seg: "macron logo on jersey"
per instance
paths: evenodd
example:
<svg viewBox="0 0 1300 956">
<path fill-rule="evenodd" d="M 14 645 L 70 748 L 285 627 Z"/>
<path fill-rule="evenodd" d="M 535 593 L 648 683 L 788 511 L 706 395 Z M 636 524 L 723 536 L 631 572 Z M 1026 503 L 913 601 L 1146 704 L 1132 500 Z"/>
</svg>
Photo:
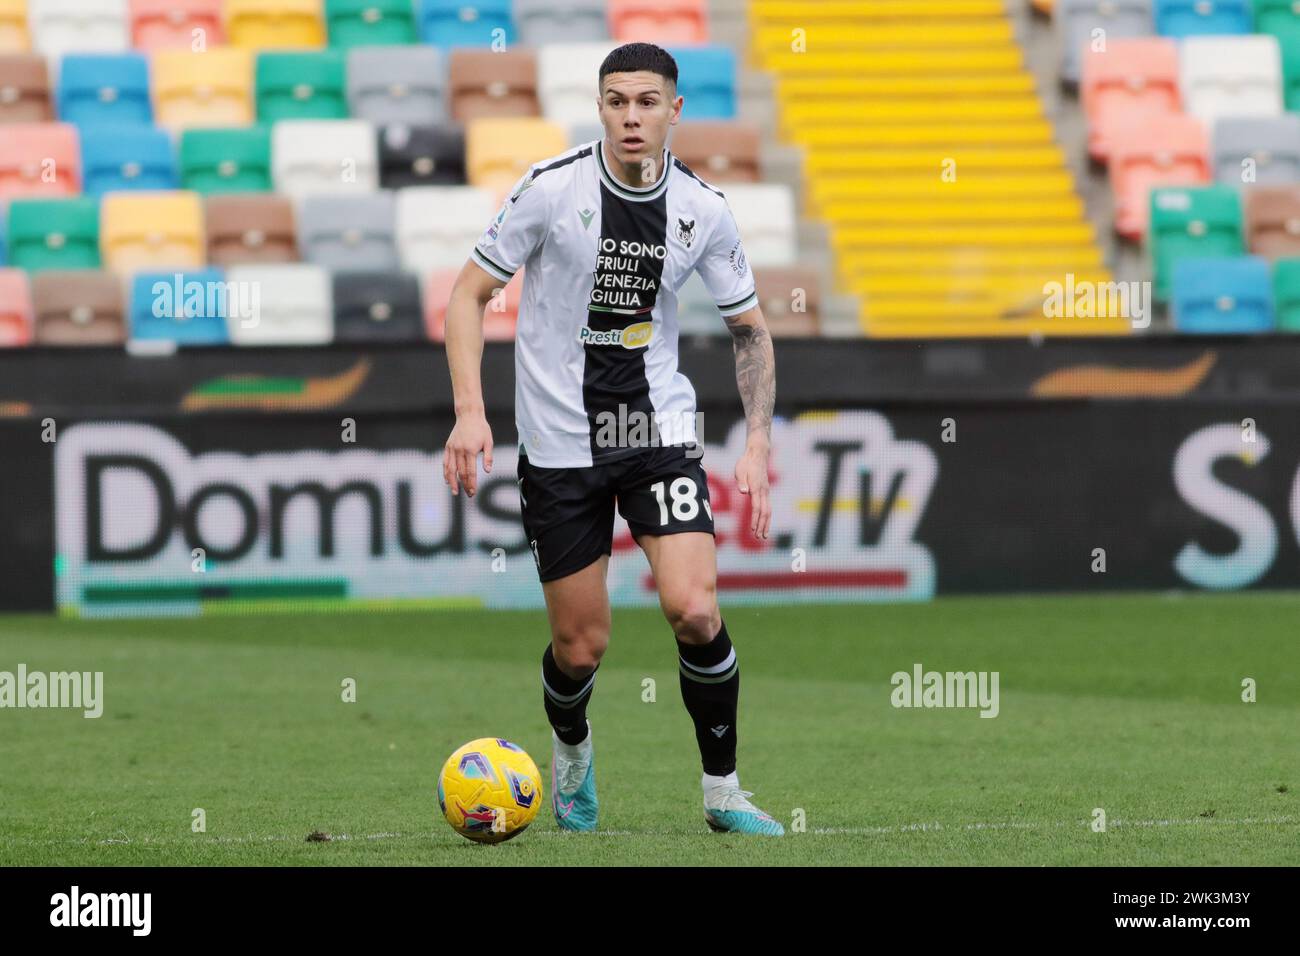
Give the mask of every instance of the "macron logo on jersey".
<svg viewBox="0 0 1300 956">
<path fill-rule="evenodd" d="M 578 338 L 584 345 L 603 346 L 621 346 L 626 349 L 635 349 L 648 345 L 653 335 L 653 322 L 642 322 L 630 325 L 625 328 L 602 331 L 594 330 L 585 325 L 579 330 Z"/>
</svg>

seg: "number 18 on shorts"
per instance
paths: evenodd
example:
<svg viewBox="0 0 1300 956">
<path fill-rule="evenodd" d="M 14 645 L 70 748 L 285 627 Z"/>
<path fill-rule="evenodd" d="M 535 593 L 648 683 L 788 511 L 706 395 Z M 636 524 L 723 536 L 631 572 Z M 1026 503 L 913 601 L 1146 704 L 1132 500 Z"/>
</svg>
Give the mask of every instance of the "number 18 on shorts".
<svg viewBox="0 0 1300 956">
<path fill-rule="evenodd" d="M 530 465 L 521 454 L 517 471 L 524 528 L 543 582 L 557 579 L 580 570 L 612 550 L 615 506 L 626 521 L 634 537 L 695 531 L 715 533 L 705 470 L 697 458 L 688 457 L 683 446 L 657 446 L 643 449 L 612 462 L 572 468 L 543 468 Z"/>
</svg>

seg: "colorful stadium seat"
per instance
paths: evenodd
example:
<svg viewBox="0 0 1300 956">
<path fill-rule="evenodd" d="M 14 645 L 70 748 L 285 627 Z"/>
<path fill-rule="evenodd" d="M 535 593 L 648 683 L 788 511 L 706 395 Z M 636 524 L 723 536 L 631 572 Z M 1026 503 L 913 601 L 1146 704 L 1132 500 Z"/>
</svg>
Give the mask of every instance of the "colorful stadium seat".
<svg viewBox="0 0 1300 956">
<path fill-rule="evenodd" d="M 1212 135 L 1213 161 L 1216 181 L 1237 185 L 1245 183 L 1282 184 L 1300 181 L 1300 117 L 1292 113 L 1273 117 L 1221 116 L 1215 123 Z"/>
<path fill-rule="evenodd" d="M 40 345 L 67 346 L 119 346 L 125 343 L 127 337 L 121 280 L 112 273 L 83 269 L 68 271 L 44 271 L 33 275 L 31 280 L 35 322 L 34 343 Z"/>
<path fill-rule="evenodd" d="M 129 35 L 125 0 L 29 0 L 29 23 L 33 49 L 55 60 L 70 52 L 82 53 L 97 52 L 118 53 L 128 49 Z"/>
<path fill-rule="evenodd" d="M 555 155 L 567 149 L 567 138 L 563 128 L 544 119 L 527 117 L 476 118 L 466 126 L 466 167 L 468 182 L 498 195 L 511 188 L 532 163 Z"/>
<path fill-rule="evenodd" d="M 788 186 L 771 183 L 731 183 L 723 191 L 744 242 L 744 251 L 751 266 L 756 269 L 767 266 L 789 266 L 796 263 L 796 214 L 794 196 Z"/>
<path fill-rule="evenodd" d="M 226 42 L 222 16 L 222 0 L 131 0 L 130 7 L 131 46 L 138 50 L 150 52 L 169 48 L 190 50 L 215 48 Z"/>
<path fill-rule="evenodd" d="M 380 130 L 379 146 L 380 185 L 387 190 L 415 186 L 446 185 L 462 185 L 466 183 L 465 155 L 465 140 L 463 128 L 456 123 L 437 126 L 416 126 L 392 125 Z"/>
<path fill-rule="evenodd" d="M 418 42 L 414 11 L 411 0 L 325 0 L 325 13 L 329 45 L 336 48 L 347 49 L 358 46 L 409 44 Z"/>
<path fill-rule="evenodd" d="M 720 121 L 680 122 L 673 130 L 669 145 L 673 154 L 705 181 L 720 183 L 733 182 L 761 182 L 760 154 L 761 132 L 755 124 Z"/>
<path fill-rule="evenodd" d="M 48 122 L 54 119 L 46 58 L 39 54 L 12 53 L 0 55 L 0 124 Z"/>
<path fill-rule="evenodd" d="M 267 124 L 284 120 L 343 119 L 348 117 L 347 85 L 344 54 L 336 49 L 301 52 L 262 52 L 256 58 L 256 105 L 258 121 Z"/>
<path fill-rule="evenodd" d="M 299 249 L 303 260 L 336 272 L 350 270 L 385 272 L 397 270 L 400 266 L 395 240 L 395 206 L 392 192 L 382 191 L 367 195 L 318 195 L 305 198 L 298 209 L 297 221 Z"/>
<path fill-rule="evenodd" d="M 679 71 L 678 92 L 689 104 L 689 114 L 694 120 L 711 119 L 729 120 L 736 118 L 736 64 L 734 51 L 724 46 L 699 46 L 695 47 L 673 47 L 668 50 L 677 61 Z"/>
<path fill-rule="evenodd" d="M 485 190 L 470 186 L 410 187 L 398 192 L 396 209 L 397 241 L 403 269 L 424 274 L 440 269 L 459 269 L 467 259 L 467 252 L 483 233 L 496 211 L 493 194 Z"/>
<path fill-rule="evenodd" d="M 598 42 L 608 41 L 610 37 L 605 0 L 515 0 L 513 13 L 520 44 L 529 47 L 539 47 L 553 43 Z"/>
<path fill-rule="evenodd" d="M 549 120 L 562 126 L 599 121 L 597 102 L 599 95 L 598 71 L 605 58 L 615 45 L 609 42 L 551 44 L 539 49 L 537 55 L 538 88 L 542 114 Z"/>
<path fill-rule="evenodd" d="M 228 281 L 259 290 L 258 314 L 255 321 L 237 318 L 233 313 L 228 315 L 228 335 L 233 344 L 245 346 L 264 345 L 326 345 L 333 339 L 333 316 L 332 283 L 329 273 L 320 266 L 304 263 L 274 265 L 243 265 L 231 267 L 227 272 Z"/>
<path fill-rule="evenodd" d="M 1212 185 L 1198 188 L 1157 188 L 1151 190 L 1151 215 L 1149 236 L 1156 298 L 1161 301 L 1168 299 L 1174 263 L 1184 258 L 1226 257 L 1244 254 L 1243 219 L 1239 191 L 1229 186 Z"/>
<path fill-rule="evenodd" d="M 27 17 L 27 0 L 0 0 L 0 55 L 24 53 L 32 49 Z"/>
<path fill-rule="evenodd" d="M 253 125 L 240 127 L 187 129 L 181 134 L 179 151 L 182 188 L 206 194 L 271 191 L 271 134 L 265 126 Z"/>
<path fill-rule="evenodd" d="M 238 126 L 252 124 L 254 117 L 253 82 L 253 55 L 248 49 L 233 47 L 217 47 L 198 53 L 182 50 L 164 49 L 153 54 L 151 67 L 156 122 L 173 130 L 205 126 Z"/>
<path fill-rule="evenodd" d="M 47 198 L 76 195 L 81 191 L 80 149 L 77 129 L 73 124 L 50 122 L 9 124 L 1 128 L 4 136 L 0 136 L 0 201 L 22 197 L 40 197 Z"/>
<path fill-rule="evenodd" d="M 1151 0 L 1060 0 L 1054 13 L 1060 52 L 1060 76 L 1072 84 L 1080 79 L 1081 56 L 1085 48 L 1090 46 L 1098 29 L 1109 43 L 1124 38 L 1149 36 L 1153 31 Z"/>
<path fill-rule="evenodd" d="M 28 277 L 25 271 L 15 268 L 0 268 L 0 347 L 19 347 L 29 345 L 32 339 L 33 311 Z"/>
<path fill-rule="evenodd" d="M 164 129 L 140 125 L 121 127 L 99 125 L 83 129 L 81 137 L 84 192 L 95 197 L 111 191 L 155 191 L 176 189 L 179 185 L 171 137 Z"/>
<path fill-rule="evenodd" d="M 483 309 L 483 336 L 485 341 L 514 341 L 524 273 L 522 268 L 504 288 L 494 289 L 492 298 Z M 460 267 L 433 270 L 428 276 L 424 288 L 425 328 L 428 338 L 436 343 L 445 341 L 446 314 L 450 295 Z"/>
<path fill-rule="evenodd" d="M 425 338 L 419 279 L 416 275 L 401 271 L 373 272 L 348 271 L 335 273 L 333 277 L 334 341 L 347 343 L 418 342 Z"/>
<path fill-rule="evenodd" d="M 1204 128 L 1197 119 L 1181 114 L 1148 116 L 1135 125 L 1116 132 L 1108 165 L 1115 206 L 1115 229 L 1120 235 L 1133 239 L 1141 238 L 1146 232 L 1149 210 L 1149 189 L 1154 186 L 1189 186 L 1209 182 L 1208 145 Z"/>
<path fill-rule="evenodd" d="M 1268 261 L 1259 257 L 1241 256 L 1226 258 L 1190 258 L 1178 260 L 1174 265 L 1172 283 L 1172 314 L 1174 326 L 1179 332 L 1199 334 L 1231 334 L 1267 332 L 1273 330 L 1272 286 Z"/>
<path fill-rule="evenodd" d="M 1300 35 L 1288 33 L 1277 37 L 1281 50 L 1283 78 L 1283 97 L 1286 108 L 1291 111 L 1300 111 Z"/>
<path fill-rule="evenodd" d="M 350 50 L 347 55 L 347 98 L 352 116 L 380 125 L 400 123 L 413 125 L 441 123 L 448 119 L 444 52 L 428 46 L 398 46 L 394 47 L 364 47 Z"/>
<path fill-rule="evenodd" d="M 272 165 L 275 190 L 296 199 L 317 192 L 373 192 L 378 188 L 377 135 L 373 125 L 361 120 L 282 120 L 272 128 Z"/>
<path fill-rule="evenodd" d="M 709 41 L 707 5 L 703 0 L 609 0 L 608 8 L 611 35 L 620 43 L 637 42 L 650 42 L 665 46 L 672 44 L 705 44 Z"/>
<path fill-rule="evenodd" d="M 760 306 L 773 337 L 789 337 L 816 336 L 820 334 L 821 282 L 817 268 L 793 266 L 789 267 L 768 267 L 755 270 L 754 275 Z"/>
<path fill-rule="evenodd" d="M 503 116 L 540 116 L 541 112 L 538 90 L 538 70 L 536 54 L 532 50 L 518 49 L 496 52 L 462 48 L 451 51 L 449 62 L 449 107 L 451 117 L 461 124 L 480 117 Z"/>
<path fill-rule="evenodd" d="M 116 54 L 69 54 L 63 58 L 59 80 L 59 119 L 83 126 L 94 124 L 151 124 L 153 120 L 147 62 L 143 56 L 135 53 Z"/>
<path fill-rule="evenodd" d="M 1272 34 L 1280 39 L 1284 37 L 1300 37 L 1300 8 L 1294 0 L 1253 0 L 1254 24 L 1255 32 Z"/>
<path fill-rule="evenodd" d="M 233 45 L 259 49 L 279 49 L 316 48 L 324 45 L 326 34 L 321 0 L 225 0 L 224 12 L 227 41 Z"/>
<path fill-rule="evenodd" d="M 1109 154 L 1108 138 L 1116 128 L 1132 124 L 1143 116 L 1178 112 L 1180 107 L 1178 47 L 1174 40 L 1162 36 L 1110 40 L 1103 51 L 1090 50 L 1083 55 L 1080 93 L 1089 128 L 1089 152 L 1095 158 L 1104 162 Z"/>
<path fill-rule="evenodd" d="M 227 344 L 226 316 L 228 304 L 223 273 L 216 269 L 191 269 L 179 271 L 141 272 L 133 277 L 130 288 L 130 339 L 139 342 L 170 342 L 187 347 L 221 345 Z"/>
<path fill-rule="evenodd" d="M 1270 258 L 1300 257 L 1300 186 L 1256 186 L 1244 190 L 1244 226 L 1247 249 L 1253 254 Z"/>
<path fill-rule="evenodd" d="M 244 264 L 272 264 L 299 261 L 293 205 L 286 197 L 267 194 L 222 194 L 209 196 L 205 202 L 205 222 L 208 262 L 221 268 Z"/>
<path fill-rule="evenodd" d="M 97 269 L 100 265 L 99 238 L 99 209 L 96 199 L 85 197 L 68 197 L 48 200 L 16 200 L 11 203 L 9 213 L 9 264 L 33 273 L 43 270 Z"/>
<path fill-rule="evenodd" d="M 419 11 L 419 26 L 422 42 L 440 47 L 509 45 L 516 42 L 509 0 L 417 0 Z"/>
<path fill-rule="evenodd" d="M 1276 326 L 1280 331 L 1293 332 L 1300 332 L 1300 258 L 1277 259 L 1273 264 L 1273 286 Z"/>
<path fill-rule="evenodd" d="M 149 193 L 142 192 L 110 193 L 101 200 L 100 216 L 101 258 L 106 267 L 120 274 L 127 274 L 143 270 L 198 268 L 204 266 L 206 245 L 201 197 L 196 193 L 184 191 Z"/>
<path fill-rule="evenodd" d="M 1180 81 L 1184 110 L 1209 124 L 1222 115 L 1277 115 L 1283 111 L 1281 58 L 1277 39 L 1269 35 L 1245 36 L 1190 36 L 1181 44 Z"/>
<path fill-rule="evenodd" d="M 1191 36 L 1244 34 L 1251 33 L 1253 26 L 1249 0 L 1155 0 L 1153 13 L 1156 31 L 1162 35 L 1180 39 Z"/>
</svg>

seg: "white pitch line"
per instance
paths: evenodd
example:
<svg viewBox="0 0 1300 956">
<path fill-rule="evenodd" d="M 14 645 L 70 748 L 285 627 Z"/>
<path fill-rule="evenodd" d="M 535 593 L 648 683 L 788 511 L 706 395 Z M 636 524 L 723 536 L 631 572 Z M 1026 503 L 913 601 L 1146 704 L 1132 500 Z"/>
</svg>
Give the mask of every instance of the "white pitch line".
<svg viewBox="0 0 1300 956">
<path fill-rule="evenodd" d="M 965 831 L 1023 829 L 1058 829 L 1068 827 L 1087 827 L 1091 825 L 1091 820 L 1083 819 L 1074 821 L 1021 821 L 974 823 L 947 825 L 937 822 L 866 828 L 815 828 L 809 831 L 821 835 L 879 835 L 923 831 Z M 1108 821 L 1106 830 L 1139 827 L 1202 826 L 1236 826 L 1279 825 L 1297 822 L 1294 817 L 1232 818 L 1199 817 L 1180 819 L 1148 820 L 1131 820 L 1117 819 Z"/>
<path fill-rule="evenodd" d="M 875 827 L 811 828 L 805 833 L 821 836 L 874 836 L 912 833 L 1058 829 L 1090 826 L 1090 819 L 1071 821 L 1026 821 L 980 822 L 945 825 L 937 821 Z M 142 845 L 149 846 L 211 844 L 249 844 L 279 842 L 307 842 L 306 835 L 228 836 L 197 836 L 193 838 L 156 838 L 150 836 L 131 838 L 124 835 L 93 841 L 99 845 Z M 1175 827 L 1182 826 L 1276 826 L 1300 822 L 1294 816 L 1230 818 L 1198 817 L 1181 819 L 1137 820 L 1116 819 L 1108 821 L 1107 829 Z M 689 830 L 647 829 L 643 830 L 599 830 L 592 834 L 579 834 L 556 830 L 534 830 L 529 837 L 576 839 L 595 837 L 613 838 L 654 836 L 680 837 L 713 836 L 702 831 Z M 403 840 L 429 840 L 434 831 L 413 833 L 384 832 L 354 836 L 347 834 L 331 834 L 328 842 Z M 0 843 L 30 845 L 85 845 L 91 842 L 89 838 L 58 840 L 33 840 L 9 837 L 0 839 Z"/>
</svg>

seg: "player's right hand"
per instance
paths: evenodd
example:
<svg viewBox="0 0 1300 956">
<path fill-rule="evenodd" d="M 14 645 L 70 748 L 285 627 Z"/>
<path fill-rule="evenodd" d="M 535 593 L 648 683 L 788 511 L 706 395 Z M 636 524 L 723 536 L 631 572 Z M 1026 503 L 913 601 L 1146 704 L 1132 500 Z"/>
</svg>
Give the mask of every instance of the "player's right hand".
<svg viewBox="0 0 1300 956">
<path fill-rule="evenodd" d="M 482 413 L 458 418 L 445 447 L 443 463 L 445 480 L 449 485 L 453 495 L 458 495 L 460 486 L 464 486 L 469 496 L 473 497 L 477 489 L 477 466 L 479 453 L 483 454 L 484 471 L 490 474 L 492 467 L 493 443 L 490 427 Z"/>
</svg>

